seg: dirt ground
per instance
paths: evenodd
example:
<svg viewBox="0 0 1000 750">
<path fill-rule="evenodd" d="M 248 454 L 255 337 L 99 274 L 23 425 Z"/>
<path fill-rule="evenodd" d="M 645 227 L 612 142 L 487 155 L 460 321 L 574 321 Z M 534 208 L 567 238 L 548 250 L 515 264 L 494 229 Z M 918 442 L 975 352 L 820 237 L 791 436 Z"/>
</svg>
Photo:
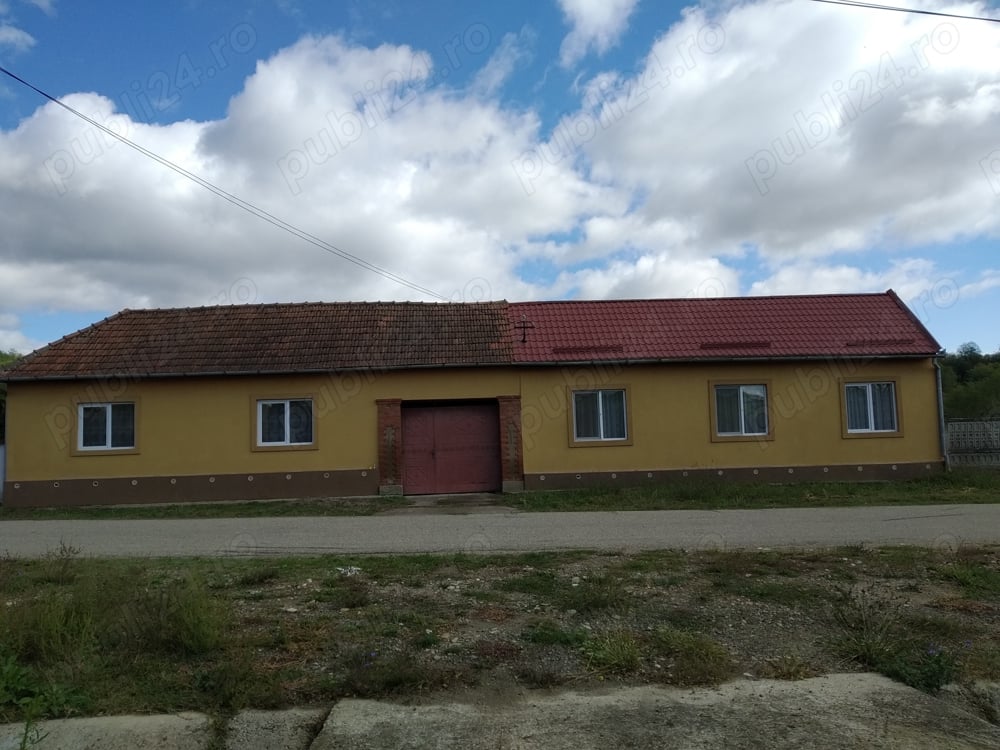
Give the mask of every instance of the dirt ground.
<svg viewBox="0 0 1000 750">
<path fill-rule="evenodd" d="M 656 737 L 677 736 L 682 747 L 711 747 L 715 724 L 727 731 L 725 747 L 866 747 L 865 737 L 879 747 L 993 747 L 1000 725 L 1000 547 L 925 548 L 857 546 L 809 551 L 715 550 L 628 553 L 553 552 L 501 555 L 476 554 L 117 560 L 88 558 L 68 547 L 42 560 L 0 559 L 0 666 L 7 693 L 44 696 L 50 707 L 39 718 L 204 711 L 221 718 L 246 710 L 334 705 L 326 734 L 334 747 L 367 747 L 365 738 L 396 731 L 386 717 L 409 715 L 415 733 L 419 717 L 430 739 L 451 716 L 459 727 L 492 726 L 491 737 L 466 734 L 440 747 L 661 747 Z M 0 721 L 18 721 L 18 704 L 0 701 Z M 387 739 L 388 747 L 420 747 L 416 734 Z M 587 727 L 588 735 L 560 734 L 556 722 Z"/>
<path fill-rule="evenodd" d="M 292 658 L 300 665 L 298 681 L 285 687 L 298 702 L 320 699 L 329 689 L 341 696 L 403 699 L 414 703 L 459 699 L 473 690 L 504 697 L 537 688 L 585 689 L 643 685 L 702 686 L 734 679 L 800 680 L 833 673 L 878 671 L 933 695 L 946 684 L 965 685 L 1000 680 L 1000 549 L 939 550 L 851 548 L 816 552 L 660 552 L 629 555 L 553 554 L 482 557 L 368 558 L 290 573 L 258 562 L 259 585 L 247 585 L 254 573 L 226 574 L 215 584 L 233 600 L 245 631 L 263 660 L 278 668 Z M 955 687 L 951 694 L 984 719 L 999 724 L 998 706 L 987 697 Z"/>
</svg>

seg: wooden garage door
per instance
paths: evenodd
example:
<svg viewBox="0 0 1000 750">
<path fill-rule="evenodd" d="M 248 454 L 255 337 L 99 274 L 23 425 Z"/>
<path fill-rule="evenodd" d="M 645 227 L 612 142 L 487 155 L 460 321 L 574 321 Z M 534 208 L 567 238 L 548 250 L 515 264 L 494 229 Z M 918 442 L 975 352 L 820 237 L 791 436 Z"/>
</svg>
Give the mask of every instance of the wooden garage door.
<svg viewBox="0 0 1000 750">
<path fill-rule="evenodd" d="M 428 494 L 495 491 L 500 489 L 501 477 L 498 406 L 494 403 L 407 405 L 402 406 L 403 442 L 403 489 L 406 494 Z"/>
</svg>

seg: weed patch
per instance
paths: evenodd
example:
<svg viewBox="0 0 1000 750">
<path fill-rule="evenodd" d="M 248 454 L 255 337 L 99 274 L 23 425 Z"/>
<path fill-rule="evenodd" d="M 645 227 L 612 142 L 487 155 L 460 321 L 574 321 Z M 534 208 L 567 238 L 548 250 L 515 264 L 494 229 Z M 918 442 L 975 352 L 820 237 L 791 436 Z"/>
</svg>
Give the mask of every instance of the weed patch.
<svg viewBox="0 0 1000 750">
<path fill-rule="evenodd" d="M 583 646 L 583 651 L 587 659 L 588 667 L 600 673 L 627 674 L 633 672 L 639 668 L 641 660 L 641 654 L 639 644 L 634 635 L 624 630 L 615 630 L 598 635 L 586 641 Z"/>
<path fill-rule="evenodd" d="M 670 660 L 666 681 L 680 685 L 707 685 L 718 684 L 732 675 L 734 667 L 730 656 L 724 647 L 709 637 L 702 634 L 674 628 L 668 627 L 659 629 L 654 633 L 653 646 L 656 655 Z"/>
<path fill-rule="evenodd" d="M 586 639 L 586 631 L 579 629 L 565 629 L 552 620 L 545 619 L 529 624 L 521 636 L 528 642 L 541 645 L 558 645 L 570 647 L 580 647 Z"/>
<path fill-rule="evenodd" d="M 407 690 L 415 690 L 433 681 L 431 674 L 410 655 L 405 653 L 383 654 L 375 650 L 359 648 L 348 653 L 343 660 L 345 671 L 336 684 L 336 694 L 367 698 L 383 697 Z"/>
<path fill-rule="evenodd" d="M 570 585 L 562 591 L 558 601 L 564 610 L 573 610 L 580 613 L 590 613 L 600 610 L 619 607 L 625 603 L 628 597 L 619 582 L 609 577 L 604 576 L 581 581 L 575 585 Z"/>
<path fill-rule="evenodd" d="M 985 565 L 963 562 L 947 566 L 940 569 L 941 575 L 946 579 L 956 582 L 962 589 L 966 596 L 977 599 L 992 598 L 1000 597 L 1000 570 L 989 569 Z"/>
<path fill-rule="evenodd" d="M 562 587 L 569 584 L 558 581 L 554 573 L 548 571 L 533 571 L 528 573 L 511 577 L 497 582 L 494 586 L 497 590 L 526 594 L 548 599 L 554 598 L 559 592 Z"/>
</svg>

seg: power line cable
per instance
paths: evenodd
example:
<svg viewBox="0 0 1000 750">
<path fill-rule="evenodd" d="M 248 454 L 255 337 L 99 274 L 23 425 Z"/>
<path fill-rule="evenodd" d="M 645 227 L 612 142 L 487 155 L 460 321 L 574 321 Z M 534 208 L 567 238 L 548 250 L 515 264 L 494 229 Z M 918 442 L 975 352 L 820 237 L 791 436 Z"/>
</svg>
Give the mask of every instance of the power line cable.
<svg viewBox="0 0 1000 750">
<path fill-rule="evenodd" d="M 408 288 L 439 300 L 448 301 L 442 295 L 344 250 L 301 229 L 255 205 L 230 193 L 190 171 L 132 141 L 63 102 L 0 65 L 0 71 L 4 74 L 143 155 L 170 169 L 241 209 L 329 253 Z"/>
<path fill-rule="evenodd" d="M 984 17 L 949 13 L 920 9 L 916 9 L 850 0 L 810 0 L 813 2 L 817 2 L 829 4 L 851 6 L 865 8 L 909 13 L 978 21 L 1000 23 L 1000 18 Z"/>
</svg>

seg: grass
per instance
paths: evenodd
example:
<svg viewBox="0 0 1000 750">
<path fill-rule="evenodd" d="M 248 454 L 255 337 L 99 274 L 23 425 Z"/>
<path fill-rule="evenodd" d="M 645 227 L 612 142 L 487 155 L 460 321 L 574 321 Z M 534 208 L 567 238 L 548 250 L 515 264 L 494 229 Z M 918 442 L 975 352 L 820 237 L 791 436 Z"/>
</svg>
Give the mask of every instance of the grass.
<svg viewBox="0 0 1000 750">
<path fill-rule="evenodd" d="M 967 630 L 957 621 L 938 616 L 916 616 L 905 611 L 903 602 L 897 597 L 876 595 L 869 587 L 842 591 L 834 606 L 834 618 L 844 633 L 838 645 L 844 655 L 887 676 L 929 693 L 935 693 L 962 673 L 961 663 L 973 646 L 973 640 L 962 640 Z"/>
<path fill-rule="evenodd" d="M 498 498 L 498 502 L 529 512 L 566 511 L 604 511 L 805 507 L 971 503 L 992 503 L 1000 501 L 1000 472 L 982 469 L 962 468 L 925 478 L 892 482 L 809 482 L 786 484 L 771 484 L 760 482 L 736 482 L 726 479 L 679 479 L 671 482 L 639 487 L 604 487 L 558 491 L 534 491 Z M 0 508 L 0 520 L 133 519 L 311 516 L 366 516 L 410 506 L 413 502 L 404 497 L 376 497 L 309 499 L 282 501 L 234 502 L 164 505 L 61 508 Z"/>
<path fill-rule="evenodd" d="M 1000 595 L 1000 570 L 990 569 L 981 565 L 962 562 L 941 567 L 940 572 L 944 578 L 957 582 L 968 597 L 978 599 L 991 599 L 996 600 Z"/>
<path fill-rule="evenodd" d="M 586 631 L 579 628 L 565 628 L 550 619 L 544 619 L 530 623 L 526 628 L 522 637 L 530 643 L 542 645 L 555 645 L 571 647 L 580 647 L 587 639 Z"/>
<path fill-rule="evenodd" d="M 587 658 L 588 667 L 596 672 L 604 674 L 625 674 L 635 671 L 639 667 L 641 659 L 640 646 L 634 634 L 624 630 L 615 630 L 595 636 L 583 643 L 583 651 Z"/>
<path fill-rule="evenodd" d="M 795 552 L 593 554 L 572 552 L 490 555 L 341 556 L 252 559 L 105 560 L 85 558 L 66 545 L 46 560 L 0 559 L 0 722 L 61 716 L 206 710 L 222 717 L 240 709 L 332 702 L 344 696 L 410 696 L 423 691 L 513 681 L 522 686 L 586 688 L 608 678 L 627 683 L 713 684 L 745 672 L 764 677 L 798 679 L 841 667 L 845 658 L 932 693 L 948 680 L 1000 679 L 1000 638 L 996 638 L 992 572 L 998 569 L 1000 550 L 992 548 L 895 552 L 857 548 Z M 858 570 L 865 583 L 837 590 L 846 569 Z M 468 592 L 489 593 L 488 604 Z M 941 599 L 926 603 L 928 590 Z"/>
<path fill-rule="evenodd" d="M 844 482 L 773 484 L 758 482 L 734 482 L 730 480 L 691 479 L 640 487 L 616 487 L 525 493 L 517 497 L 517 507 L 526 511 L 672 510 L 689 509 L 725 509 L 935 504 L 942 503 L 992 503 L 1000 501 L 1000 471 L 957 469 L 949 473 L 926 478 L 894 482 Z"/>
<path fill-rule="evenodd" d="M 732 675 L 734 670 L 732 659 L 726 649 L 715 640 L 703 634 L 672 627 L 665 627 L 657 630 L 653 638 L 655 653 L 659 656 L 669 659 L 670 663 L 665 680 L 670 683 L 685 686 L 718 684 Z"/>
<path fill-rule="evenodd" d="M 263 501 L 205 502 L 198 503 L 109 506 L 56 507 L 52 508 L 9 508 L 0 506 L 0 520 L 144 520 L 190 518 L 194 519 L 248 517 L 367 516 L 408 506 L 409 502 L 400 497 L 375 496 L 371 497 Z"/>
</svg>

